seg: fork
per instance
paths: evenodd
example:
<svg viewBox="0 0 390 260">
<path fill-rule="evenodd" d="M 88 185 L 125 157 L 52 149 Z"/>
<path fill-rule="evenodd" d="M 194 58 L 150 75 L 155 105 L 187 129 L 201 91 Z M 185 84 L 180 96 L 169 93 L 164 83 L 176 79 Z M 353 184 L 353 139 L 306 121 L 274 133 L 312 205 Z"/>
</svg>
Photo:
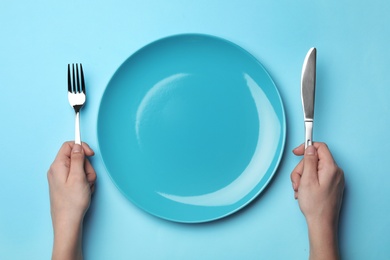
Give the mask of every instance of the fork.
<svg viewBox="0 0 390 260">
<path fill-rule="evenodd" d="M 75 112 L 75 143 L 81 145 L 80 128 L 80 111 L 85 103 L 86 99 L 86 95 L 84 77 L 82 65 L 78 66 L 78 64 L 72 64 L 72 66 L 68 63 L 68 98 L 70 105 L 74 108 Z"/>
</svg>

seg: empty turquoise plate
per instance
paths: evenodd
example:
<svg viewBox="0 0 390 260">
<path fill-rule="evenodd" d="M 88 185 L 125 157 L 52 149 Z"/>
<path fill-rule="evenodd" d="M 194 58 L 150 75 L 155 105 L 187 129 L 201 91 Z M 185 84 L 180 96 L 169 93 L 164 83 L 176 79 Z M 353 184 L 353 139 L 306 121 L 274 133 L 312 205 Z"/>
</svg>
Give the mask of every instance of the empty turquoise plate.
<svg viewBox="0 0 390 260">
<path fill-rule="evenodd" d="M 280 96 L 272 80 L 262 65 L 252 56 L 242 48 L 226 40 L 211 36 L 195 34 L 184 34 L 162 39 L 145 46 L 126 60 L 114 74 L 107 87 L 101 101 L 98 118 L 98 139 L 100 151 L 107 170 L 118 189 L 132 202 L 142 209 L 156 216 L 176 222 L 195 223 L 211 221 L 224 217 L 240 209 L 254 199 L 266 186 L 274 174 L 280 161 L 284 147 L 286 130 L 284 110 Z"/>
</svg>

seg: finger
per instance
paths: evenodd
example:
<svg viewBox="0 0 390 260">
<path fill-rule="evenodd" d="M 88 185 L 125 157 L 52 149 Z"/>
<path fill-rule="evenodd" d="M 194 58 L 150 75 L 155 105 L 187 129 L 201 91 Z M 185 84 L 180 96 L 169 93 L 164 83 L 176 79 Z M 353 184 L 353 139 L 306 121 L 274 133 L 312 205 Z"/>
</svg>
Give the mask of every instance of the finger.
<svg viewBox="0 0 390 260">
<path fill-rule="evenodd" d="M 305 148 L 304 144 L 302 144 L 297 147 L 293 149 L 293 153 L 298 156 L 300 156 L 304 155 L 305 149 Z M 318 150 L 321 147 L 325 147 L 323 146 L 327 147 L 328 146 L 324 143 L 320 142 L 313 142 L 313 146 Z"/>
<path fill-rule="evenodd" d="M 57 180 L 63 182 L 65 182 L 68 177 L 69 173 L 70 165 L 70 159 L 71 149 L 72 149 L 69 142 L 65 142 L 61 147 L 58 152 L 53 162 L 50 167 L 48 172 L 48 176 L 49 182 L 53 180 Z"/>
<path fill-rule="evenodd" d="M 95 153 L 94 152 L 87 143 L 83 142 L 82 141 L 82 146 L 86 156 L 93 156 Z"/>
<path fill-rule="evenodd" d="M 62 161 L 66 160 L 70 158 L 71 152 L 73 146 L 71 142 L 64 142 L 58 152 L 54 161 Z"/>
<path fill-rule="evenodd" d="M 294 191 L 298 191 L 299 186 L 301 178 L 301 176 L 303 172 L 303 161 L 302 159 L 296 167 L 295 167 L 290 176 L 291 181 L 292 183 L 293 189 Z"/>
<path fill-rule="evenodd" d="M 304 144 L 301 144 L 301 145 L 293 149 L 293 153 L 298 156 L 300 156 L 304 155 L 305 147 L 304 149 Z"/>
<path fill-rule="evenodd" d="M 291 178 L 292 186 L 294 191 L 298 191 L 299 186 L 301 178 L 301 175 L 297 174 L 299 173 L 294 172 L 291 174 Z"/>
<path fill-rule="evenodd" d="M 87 180 L 90 185 L 91 189 L 92 188 L 96 180 L 97 176 L 95 171 L 93 167 L 88 159 L 85 160 L 85 164 L 84 166 Z"/>
<path fill-rule="evenodd" d="M 317 150 L 313 145 L 309 145 L 305 150 L 303 162 L 303 172 L 301 180 L 303 182 L 314 182 L 318 183 L 318 157 Z"/>
<path fill-rule="evenodd" d="M 319 159 L 321 164 L 324 163 L 325 165 L 334 164 L 335 164 L 334 158 L 333 157 L 327 145 L 328 144 L 322 143 L 316 143 L 317 148 L 318 156 Z"/>
<path fill-rule="evenodd" d="M 63 153 L 65 152 L 70 156 L 71 151 L 75 143 L 74 141 L 67 141 L 66 143 L 65 141 L 60 149 L 59 153 Z M 94 152 L 87 143 L 83 142 L 82 143 L 82 147 L 86 156 L 93 156 L 95 154 Z"/>
<path fill-rule="evenodd" d="M 77 144 L 74 144 L 71 153 L 71 160 L 69 177 L 77 177 L 86 180 L 85 171 L 84 169 L 85 157 L 84 151 L 81 145 Z"/>
<path fill-rule="evenodd" d="M 297 199 L 298 191 L 300 183 L 301 175 L 297 174 L 299 173 L 293 172 L 291 175 L 292 186 L 293 188 L 294 194 L 294 198 Z"/>
</svg>

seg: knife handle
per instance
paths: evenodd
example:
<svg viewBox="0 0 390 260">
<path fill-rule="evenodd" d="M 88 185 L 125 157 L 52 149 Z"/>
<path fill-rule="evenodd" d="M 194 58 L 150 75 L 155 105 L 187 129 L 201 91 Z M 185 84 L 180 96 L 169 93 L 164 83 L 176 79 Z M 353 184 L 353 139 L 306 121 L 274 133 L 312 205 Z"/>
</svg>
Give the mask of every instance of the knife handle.
<svg viewBox="0 0 390 260">
<path fill-rule="evenodd" d="M 305 121 L 305 149 L 313 143 L 312 139 L 313 135 L 313 121 Z"/>
</svg>

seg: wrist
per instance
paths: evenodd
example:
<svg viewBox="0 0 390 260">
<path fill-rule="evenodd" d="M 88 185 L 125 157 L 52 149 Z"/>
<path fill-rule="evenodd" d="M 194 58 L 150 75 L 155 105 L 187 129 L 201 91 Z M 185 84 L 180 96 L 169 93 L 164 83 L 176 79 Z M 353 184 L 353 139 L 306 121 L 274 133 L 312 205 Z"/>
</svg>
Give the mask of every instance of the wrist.
<svg viewBox="0 0 390 260">
<path fill-rule="evenodd" d="M 53 227 L 55 230 L 57 226 L 58 227 L 65 226 L 69 228 L 74 228 L 78 227 L 82 224 L 84 216 L 83 212 L 78 211 L 74 211 L 67 209 L 52 209 L 51 211 Z"/>
<path fill-rule="evenodd" d="M 321 216 L 306 217 L 306 220 L 309 230 L 314 230 L 319 232 L 323 232 L 328 231 L 337 232 L 338 224 L 337 218 L 329 217 L 323 216 L 325 215 L 319 215 Z"/>
<path fill-rule="evenodd" d="M 66 234 L 74 234 L 78 232 L 82 227 L 83 222 L 82 218 L 67 218 L 65 216 L 61 217 L 53 218 L 53 225 L 54 235 L 61 234 L 59 235 Z"/>
<path fill-rule="evenodd" d="M 310 247 L 310 259 L 317 259 L 315 260 L 324 259 L 339 259 L 338 240 L 338 230 L 337 224 L 330 221 L 318 220 L 308 220 L 308 227 Z"/>
<path fill-rule="evenodd" d="M 73 259 L 82 259 L 82 227 L 83 223 L 82 218 L 78 219 L 72 219 L 58 218 L 54 221 L 53 219 L 54 239 L 52 260 Z"/>
</svg>

